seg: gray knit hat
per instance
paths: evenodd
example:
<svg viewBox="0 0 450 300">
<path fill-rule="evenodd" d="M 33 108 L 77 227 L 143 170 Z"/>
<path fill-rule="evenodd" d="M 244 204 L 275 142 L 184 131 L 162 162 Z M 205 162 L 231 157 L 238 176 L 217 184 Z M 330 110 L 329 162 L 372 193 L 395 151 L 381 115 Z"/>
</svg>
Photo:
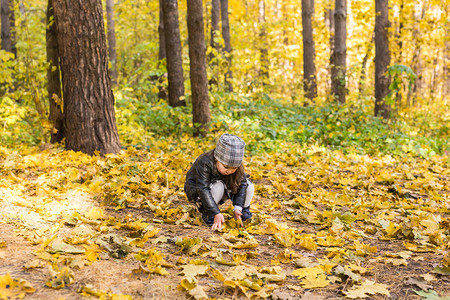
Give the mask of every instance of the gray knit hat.
<svg viewBox="0 0 450 300">
<path fill-rule="evenodd" d="M 245 142 L 239 137 L 235 135 L 225 133 L 221 136 L 218 141 L 214 153 L 214 157 L 220 162 L 224 165 L 228 167 L 239 167 L 242 163 L 244 155 Z"/>
</svg>

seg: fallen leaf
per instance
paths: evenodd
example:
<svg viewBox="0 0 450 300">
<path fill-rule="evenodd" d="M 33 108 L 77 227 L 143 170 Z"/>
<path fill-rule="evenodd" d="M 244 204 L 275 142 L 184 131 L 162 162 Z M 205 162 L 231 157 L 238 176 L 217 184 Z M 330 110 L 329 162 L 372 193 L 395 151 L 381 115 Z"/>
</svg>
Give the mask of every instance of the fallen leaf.
<svg viewBox="0 0 450 300">
<path fill-rule="evenodd" d="M 343 292 L 346 296 L 353 299 L 358 298 L 363 298 L 368 297 L 371 295 L 380 294 L 389 296 L 390 294 L 387 288 L 387 285 L 383 284 L 380 284 L 370 280 L 367 280 L 358 285 L 354 286 L 348 290 Z"/>
<path fill-rule="evenodd" d="M 27 294 L 31 294 L 35 292 L 35 290 L 29 282 L 23 279 L 16 279 L 11 277 L 9 273 L 0 276 L 0 299 L 23 299 Z"/>
</svg>

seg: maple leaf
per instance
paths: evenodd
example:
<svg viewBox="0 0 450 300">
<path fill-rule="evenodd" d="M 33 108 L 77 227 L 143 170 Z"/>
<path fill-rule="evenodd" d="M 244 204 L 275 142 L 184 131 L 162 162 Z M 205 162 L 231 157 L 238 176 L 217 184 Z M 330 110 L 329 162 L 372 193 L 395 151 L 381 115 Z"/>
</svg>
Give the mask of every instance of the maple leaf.
<svg viewBox="0 0 450 300">
<path fill-rule="evenodd" d="M 366 280 L 359 285 L 354 286 L 348 290 L 343 292 L 346 296 L 352 299 L 359 298 L 369 297 L 371 295 L 380 294 L 389 296 L 390 294 L 387 288 L 387 285 L 383 284 L 380 284 L 370 280 Z"/>
<path fill-rule="evenodd" d="M 209 268 L 209 266 L 207 265 L 203 265 L 187 264 L 189 265 L 185 265 L 181 266 L 183 270 L 179 273 L 182 274 L 183 274 L 187 277 L 194 277 L 198 275 L 202 275 L 206 274 L 206 273 Z"/>
<path fill-rule="evenodd" d="M 56 267 L 49 266 L 49 271 L 51 278 L 50 280 L 46 282 L 46 286 L 55 289 L 60 289 L 71 285 L 74 281 L 74 274 L 72 270 L 68 267 L 65 267 L 61 269 L 55 266 Z"/>
<path fill-rule="evenodd" d="M 0 299 L 23 299 L 27 294 L 31 294 L 35 292 L 35 290 L 29 282 L 23 279 L 13 279 L 8 272 L 7 274 L 0 276 Z"/>
</svg>

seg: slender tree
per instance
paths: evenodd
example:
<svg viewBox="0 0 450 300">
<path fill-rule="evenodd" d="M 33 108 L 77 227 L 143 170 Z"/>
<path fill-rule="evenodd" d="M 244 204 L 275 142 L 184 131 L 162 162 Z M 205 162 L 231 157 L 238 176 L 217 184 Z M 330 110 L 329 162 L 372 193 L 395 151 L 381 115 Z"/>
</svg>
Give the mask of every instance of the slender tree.
<svg viewBox="0 0 450 300">
<path fill-rule="evenodd" d="M 366 82 L 366 72 L 367 64 L 369 57 L 371 54 L 373 50 L 374 44 L 374 34 L 373 32 L 371 39 L 371 40 L 368 45 L 367 48 L 365 55 L 362 62 L 361 68 L 361 72 L 359 81 L 358 85 L 359 97 L 361 97 L 363 93 L 365 84 Z"/>
<path fill-rule="evenodd" d="M 159 0 L 159 23 L 158 30 L 159 38 L 159 42 L 158 69 L 161 70 L 161 65 L 164 64 L 164 68 L 166 68 L 166 62 L 167 58 L 166 51 L 165 32 L 164 27 L 163 0 Z M 159 85 L 158 99 L 162 99 L 167 101 L 167 92 L 166 87 L 163 83 L 165 79 L 163 78 L 167 76 L 167 72 L 163 73 L 165 74 L 160 75 L 158 79 Z"/>
<path fill-rule="evenodd" d="M 65 131 L 64 118 L 61 95 L 61 84 L 59 62 L 58 48 L 57 44 L 56 25 L 54 21 L 54 15 L 53 0 L 49 0 L 47 8 L 46 44 L 48 68 L 47 71 L 47 76 L 48 82 L 47 89 L 49 100 L 49 120 L 53 127 L 51 134 L 51 143 L 61 142 L 65 136 Z"/>
<path fill-rule="evenodd" d="M 267 26 L 265 18 L 265 0 L 258 0 L 258 21 L 260 28 L 259 36 L 260 40 L 260 75 L 264 86 L 268 83 L 269 75 L 269 69 L 268 48 L 267 31 L 266 26 Z"/>
<path fill-rule="evenodd" d="M 57 33 L 58 51 L 61 65 L 66 136 L 66 148 L 70 150 L 79 151 L 92 155 L 97 151 L 101 154 L 116 153 L 121 150 L 116 124 L 114 106 L 114 97 L 112 92 L 108 66 L 107 49 L 101 0 L 74 0 L 70 1 L 54 0 L 53 4 Z"/>
<path fill-rule="evenodd" d="M 220 12 L 220 0 L 212 0 L 211 3 L 211 23 L 210 42 L 210 46 L 218 52 L 220 49 L 219 50 L 219 45 L 216 40 L 216 36 L 219 32 Z M 211 52 L 211 54 L 209 58 L 210 60 L 214 58 L 215 56 L 213 52 Z"/>
<path fill-rule="evenodd" d="M 327 0 L 326 4 L 325 15 L 325 22 L 329 30 L 329 41 L 330 57 L 328 71 L 329 76 L 329 80 L 327 80 L 327 87 L 329 92 L 327 92 L 327 99 L 329 99 L 329 95 L 333 95 L 333 80 L 336 76 L 335 72 L 336 68 L 333 67 L 336 65 L 335 60 L 334 49 L 335 41 L 334 36 L 335 38 L 335 32 L 334 9 L 334 4 L 333 0 Z"/>
<path fill-rule="evenodd" d="M 229 21 L 228 4 L 228 0 L 220 0 L 220 5 L 222 24 L 222 35 L 224 42 L 224 47 L 227 63 L 227 70 L 225 76 L 225 83 L 228 87 L 229 92 L 233 92 L 233 88 L 231 80 L 232 79 L 231 62 L 231 45 L 230 30 Z"/>
<path fill-rule="evenodd" d="M 218 82 L 216 72 L 218 64 L 216 58 L 217 54 L 219 54 L 221 46 L 217 41 L 217 37 L 220 32 L 219 24 L 220 20 L 220 0 L 211 0 L 211 6 L 210 41 L 210 47 L 212 48 L 208 56 L 208 60 L 210 65 L 212 69 L 211 75 L 209 81 L 210 86 L 217 85 Z"/>
<path fill-rule="evenodd" d="M 204 31 L 204 23 L 203 19 L 202 0 L 189 0 L 187 3 L 187 20 L 189 40 L 190 75 L 192 95 L 193 117 L 193 121 L 195 129 L 194 136 L 207 134 L 208 124 L 210 121 L 210 113 L 208 91 L 208 86 L 206 70 L 206 55 Z"/>
<path fill-rule="evenodd" d="M 346 50 L 347 52 L 346 43 L 346 0 L 336 0 L 335 2 L 334 19 L 335 23 L 334 50 L 334 65 L 332 66 L 335 70 L 332 72 L 333 76 L 332 80 L 333 86 L 333 92 L 335 99 L 341 103 L 345 103 L 346 89 Z"/>
<path fill-rule="evenodd" d="M 117 70 L 117 65 L 116 42 L 115 30 L 114 15 L 114 0 L 106 0 L 107 26 L 107 32 L 108 48 L 109 60 L 111 64 L 110 73 L 111 71 L 111 80 L 113 85 L 117 85 L 117 79 L 118 75 Z"/>
<path fill-rule="evenodd" d="M 14 59 L 17 55 L 16 43 L 15 34 L 15 23 L 14 4 L 14 0 L 1 0 L 1 14 L 0 12 L 1 18 L 1 49 L 14 54 Z"/>
<path fill-rule="evenodd" d="M 312 20 L 314 12 L 314 0 L 302 0 L 302 15 L 303 37 L 303 54 L 304 76 L 304 90 L 306 97 L 312 100 L 317 96 L 316 80 L 315 67 L 315 47 L 313 37 L 313 33 Z"/>
<path fill-rule="evenodd" d="M 178 16 L 178 7 L 177 0 L 162 0 L 163 4 L 162 8 L 164 17 L 164 29 L 166 49 L 167 61 L 168 83 L 168 91 L 169 105 L 173 107 L 181 106 L 185 106 L 185 101 L 179 99 L 184 96 L 185 91 L 184 88 L 184 80 L 182 64 L 181 47 L 180 34 Z"/>
<path fill-rule="evenodd" d="M 390 118 L 390 106 L 385 103 L 385 98 L 389 93 L 390 78 L 385 75 L 390 62 L 389 40 L 388 36 L 390 24 L 388 16 L 388 0 L 375 0 L 375 10 L 376 14 L 375 25 L 375 116 L 381 116 L 385 119 Z"/>
<path fill-rule="evenodd" d="M 421 39 L 420 24 L 421 20 L 425 17 L 425 12 L 427 9 L 427 1 L 423 1 L 423 7 L 420 7 L 420 3 L 416 3 L 414 7 L 414 27 L 412 35 L 413 39 L 415 45 L 413 54 L 411 67 L 413 71 L 417 76 L 411 89 L 408 90 L 407 99 L 407 106 L 409 106 L 415 102 L 415 100 L 420 94 L 422 90 L 423 80 L 423 66 L 422 49 L 423 45 L 420 41 Z"/>
</svg>

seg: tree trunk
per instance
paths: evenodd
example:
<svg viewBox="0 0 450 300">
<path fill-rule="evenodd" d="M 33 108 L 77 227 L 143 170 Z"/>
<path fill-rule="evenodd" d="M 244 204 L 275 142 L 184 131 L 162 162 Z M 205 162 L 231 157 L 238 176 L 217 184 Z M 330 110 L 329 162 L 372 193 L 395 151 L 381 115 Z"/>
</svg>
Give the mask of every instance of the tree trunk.
<svg viewBox="0 0 450 300">
<path fill-rule="evenodd" d="M 224 42 L 225 53 L 227 62 L 227 70 L 225 76 L 225 83 L 228 87 L 228 91 L 233 93 L 233 87 L 231 81 L 232 77 L 231 64 L 231 52 L 230 29 L 229 23 L 228 4 L 228 0 L 220 0 L 221 8 L 222 30 L 222 34 Z"/>
<path fill-rule="evenodd" d="M 14 54 L 14 58 L 16 58 L 17 54 L 15 34 L 15 23 L 14 4 L 14 0 L 1 0 L 1 49 Z"/>
<path fill-rule="evenodd" d="M 416 102 L 415 100 L 421 95 L 423 82 L 423 61 L 421 51 L 423 46 L 420 35 L 421 35 L 419 24 L 424 17 L 427 9 L 427 1 L 423 1 L 423 7 L 421 8 L 419 3 L 416 3 L 415 7 L 414 16 L 414 27 L 412 35 L 414 44 L 415 44 L 414 49 L 412 60 L 411 68 L 416 75 L 417 76 L 411 89 L 408 90 L 406 106 L 410 106 Z"/>
<path fill-rule="evenodd" d="M 182 64 L 181 47 L 178 14 L 178 7 L 177 0 L 163 0 L 164 28 L 167 60 L 168 82 L 168 90 L 169 105 L 173 107 L 181 106 L 185 106 L 185 101 L 179 99 L 184 96 L 185 91 L 184 88 L 184 80 Z"/>
<path fill-rule="evenodd" d="M 368 45 L 367 50 L 362 62 L 361 71 L 359 82 L 358 85 L 359 97 L 360 99 L 364 91 L 364 87 L 366 82 L 366 72 L 367 64 L 369 57 L 370 56 L 374 46 L 374 34 L 373 32 L 371 40 Z"/>
<path fill-rule="evenodd" d="M 385 119 L 390 118 L 390 107 L 385 103 L 385 98 L 389 93 L 390 78 L 385 75 L 390 62 L 389 40 L 388 36 L 390 24 L 388 17 L 388 0 L 376 0 L 375 3 L 376 16 L 375 23 L 375 116 L 381 116 Z"/>
<path fill-rule="evenodd" d="M 313 36 L 312 20 L 314 12 L 314 0 L 302 0 L 302 15 L 303 37 L 303 51 L 304 73 L 304 90 L 306 97 L 312 100 L 317 96 L 316 80 L 315 67 L 315 47 L 314 43 Z"/>
<path fill-rule="evenodd" d="M 101 155 L 119 152 L 121 148 L 115 120 L 114 101 L 109 74 L 105 32 L 102 9 L 102 4 L 100 0 L 74 0 L 70 1 L 54 0 L 54 11 L 57 33 L 58 52 L 60 57 L 63 87 L 63 94 L 66 136 L 66 146 L 68 150 L 80 151 L 92 155 L 98 151 Z"/>
<path fill-rule="evenodd" d="M 210 40 L 210 47 L 212 48 L 208 56 L 209 63 L 212 70 L 211 75 L 209 81 L 210 86 L 218 84 L 217 75 L 217 69 L 218 63 L 215 59 L 217 55 L 220 51 L 221 46 L 217 42 L 217 37 L 220 32 L 219 26 L 220 18 L 220 0 L 211 0 L 211 17 Z"/>
<path fill-rule="evenodd" d="M 47 15 L 46 38 L 47 60 L 48 65 L 47 74 L 48 82 L 47 89 L 49 100 L 49 120 L 53 126 L 51 134 L 51 143 L 56 143 L 60 142 L 64 139 L 65 135 L 64 117 L 62 108 L 61 87 L 58 48 L 57 42 L 56 25 L 54 21 L 54 15 L 53 0 L 48 0 Z"/>
<path fill-rule="evenodd" d="M 162 70 L 161 64 L 164 60 L 165 69 L 167 70 L 166 66 L 167 60 L 166 50 L 165 33 L 164 25 L 163 2 L 164 0 L 159 0 L 159 24 L 158 28 L 159 40 L 159 53 L 158 58 L 159 58 L 157 66 L 158 70 Z M 160 75 L 158 79 L 159 85 L 158 99 L 162 99 L 166 101 L 168 100 L 167 91 L 166 87 L 164 84 L 164 77 L 167 76 L 167 72 L 164 72 L 164 74 Z"/>
<path fill-rule="evenodd" d="M 210 113 L 208 93 L 208 86 L 206 70 L 206 55 L 204 31 L 203 13 L 202 8 L 202 0 L 189 0 L 187 3 L 187 21 L 189 41 L 190 75 L 192 95 L 193 115 L 193 121 L 195 130 L 194 135 L 197 136 L 206 134 L 208 130 L 208 124 L 210 121 Z"/>
<path fill-rule="evenodd" d="M 111 79 L 112 85 L 116 85 L 118 76 L 117 71 L 117 65 L 116 42 L 115 32 L 114 13 L 114 0 L 106 0 L 107 26 L 107 32 L 108 46 L 109 60 L 111 64 L 111 70 L 110 68 L 111 75 Z"/>
<path fill-rule="evenodd" d="M 346 0 L 336 0 L 335 3 L 334 19 L 335 23 L 335 34 L 334 39 L 335 43 L 334 48 L 334 63 L 333 68 L 335 69 L 333 72 L 334 77 L 332 78 L 333 88 L 333 92 L 335 99 L 341 103 L 345 103 L 346 89 L 346 21 Z"/>
<path fill-rule="evenodd" d="M 327 100 L 330 100 L 331 96 L 333 93 L 333 79 L 336 75 L 334 74 L 335 70 L 334 65 L 335 67 L 334 43 L 335 32 L 334 11 L 334 5 L 333 0 L 327 0 L 327 6 L 325 10 L 325 22 L 328 26 L 329 30 L 329 41 L 330 57 L 328 71 L 329 77 L 327 80 Z"/>
<path fill-rule="evenodd" d="M 267 25 L 265 19 L 265 0 L 258 0 L 258 21 L 260 28 L 259 36 L 260 38 L 260 76 L 264 86 L 268 83 L 269 75 L 269 68 L 268 49 L 268 45 L 266 27 Z"/>
<path fill-rule="evenodd" d="M 219 46 L 217 43 L 215 38 L 217 33 L 219 33 L 220 12 L 220 0 L 212 0 L 211 7 L 211 19 L 210 46 L 218 52 L 219 52 Z M 210 58 L 211 61 L 215 56 L 214 53 L 211 53 Z"/>
</svg>

